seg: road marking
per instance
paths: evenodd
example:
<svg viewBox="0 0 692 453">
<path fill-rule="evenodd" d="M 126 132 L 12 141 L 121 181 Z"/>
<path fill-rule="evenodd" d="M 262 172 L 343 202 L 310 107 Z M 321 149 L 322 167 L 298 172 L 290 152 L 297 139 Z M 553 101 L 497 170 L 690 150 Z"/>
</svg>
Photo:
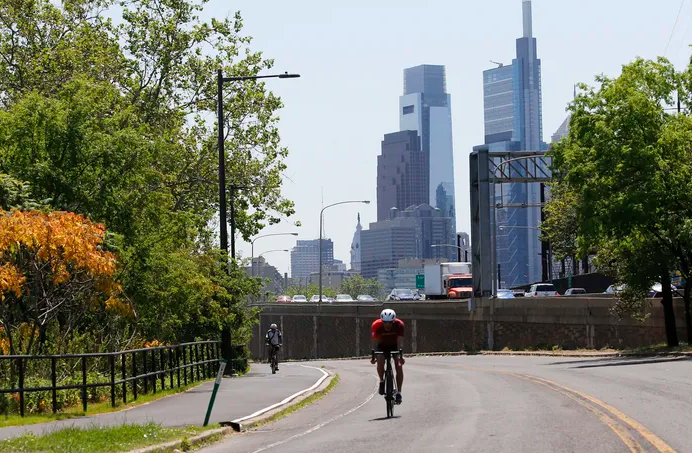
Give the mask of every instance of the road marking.
<svg viewBox="0 0 692 453">
<path fill-rule="evenodd" d="M 298 365 L 305 368 L 309 368 L 317 370 L 323 373 L 323 376 L 320 377 L 315 384 L 308 388 L 300 391 L 286 398 L 280 402 L 264 408 L 259 410 L 254 413 L 232 421 L 231 423 L 240 423 L 246 420 L 254 418 L 279 407 L 306 393 L 316 389 L 320 386 L 329 375 L 324 369 L 306 365 Z"/>
<path fill-rule="evenodd" d="M 536 383 L 545 385 L 552 389 L 564 394 L 576 401 L 578 396 L 581 400 L 577 402 L 583 405 L 589 404 L 582 400 L 586 400 L 596 405 L 599 409 L 593 408 L 612 420 L 611 415 L 615 417 L 621 422 L 629 426 L 653 446 L 661 453 L 678 453 L 660 438 L 653 433 L 643 425 L 612 406 L 587 394 L 539 377 L 523 373 L 514 372 L 506 370 L 481 368 L 476 367 L 462 366 L 462 368 L 486 372 L 490 372 L 506 374 L 516 377 L 526 379 Z M 626 441 L 621 434 L 627 432 L 614 429 L 610 424 L 606 424 L 613 429 L 632 452 L 642 451 L 632 448 L 642 448 L 628 433 L 625 435 L 635 442 L 635 444 L 631 444 Z"/>
<path fill-rule="evenodd" d="M 325 426 L 341 418 L 354 412 L 362 407 L 366 404 L 373 399 L 377 392 L 377 390 L 371 394 L 361 403 L 357 406 L 351 409 L 344 413 L 337 415 L 326 421 L 314 426 L 306 431 L 296 434 L 286 439 L 271 444 L 256 450 L 251 453 L 259 453 L 264 451 L 284 444 L 290 441 L 304 436 L 316 431 Z"/>
</svg>

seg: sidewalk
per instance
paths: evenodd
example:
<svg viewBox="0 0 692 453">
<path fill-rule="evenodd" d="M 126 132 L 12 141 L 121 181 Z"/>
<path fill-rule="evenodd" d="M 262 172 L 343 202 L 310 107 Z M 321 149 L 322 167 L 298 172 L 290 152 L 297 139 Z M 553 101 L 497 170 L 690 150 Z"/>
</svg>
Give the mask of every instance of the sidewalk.
<svg viewBox="0 0 692 453">
<path fill-rule="evenodd" d="M 272 375 L 267 364 L 253 364 L 249 373 L 242 377 L 223 380 L 219 388 L 210 420 L 210 424 L 234 420 L 248 415 L 279 402 L 288 397 L 315 384 L 324 375 L 320 370 L 299 364 L 281 364 L 279 373 Z M 4 428 L 0 429 L 0 440 L 30 432 L 38 435 L 57 429 L 71 426 L 116 425 L 124 423 L 139 423 L 156 422 L 164 426 L 175 427 L 203 424 L 214 382 L 208 382 L 186 392 L 168 397 L 124 411 L 70 419 L 38 424 Z"/>
</svg>

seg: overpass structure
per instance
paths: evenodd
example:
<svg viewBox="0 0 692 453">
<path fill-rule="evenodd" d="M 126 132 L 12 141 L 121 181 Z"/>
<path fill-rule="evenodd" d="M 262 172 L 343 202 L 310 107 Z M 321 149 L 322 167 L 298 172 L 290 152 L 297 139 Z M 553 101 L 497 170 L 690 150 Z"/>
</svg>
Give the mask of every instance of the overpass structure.
<svg viewBox="0 0 692 453">
<path fill-rule="evenodd" d="M 499 275 L 497 256 L 497 234 L 496 215 L 497 209 L 508 208 L 518 208 L 543 207 L 545 203 L 544 183 L 551 181 L 551 158 L 542 151 L 494 151 L 490 149 L 491 145 L 482 145 L 474 148 L 470 156 L 471 229 L 472 270 L 474 298 L 489 297 L 497 294 Z M 539 203 L 522 203 L 514 204 L 499 202 L 496 196 L 497 187 L 507 183 L 527 184 L 527 194 L 529 184 L 541 184 L 541 199 Z M 545 262 L 548 251 L 544 243 L 542 252 L 544 264 L 544 276 L 547 268 Z"/>
</svg>

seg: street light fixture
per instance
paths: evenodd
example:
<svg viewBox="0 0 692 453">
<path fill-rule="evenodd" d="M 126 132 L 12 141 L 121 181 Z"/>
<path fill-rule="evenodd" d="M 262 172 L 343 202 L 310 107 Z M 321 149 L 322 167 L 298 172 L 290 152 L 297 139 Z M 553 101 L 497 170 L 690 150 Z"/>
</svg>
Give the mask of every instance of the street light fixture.
<svg viewBox="0 0 692 453">
<path fill-rule="evenodd" d="M 258 239 L 273 236 L 282 236 L 287 235 L 298 236 L 298 233 L 294 232 L 287 232 L 285 233 L 275 233 L 262 235 L 258 236 L 251 240 L 251 276 L 254 276 L 254 242 Z M 264 252 L 267 253 L 269 252 Z"/>
<path fill-rule="evenodd" d="M 289 74 L 289 73 L 270 75 L 239 76 L 235 77 L 224 77 L 222 68 L 217 70 L 217 103 L 218 125 L 219 180 L 220 240 L 220 248 L 224 252 L 226 273 L 229 273 L 228 264 L 228 236 L 226 210 L 226 189 L 225 166 L 224 131 L 223 96 L 223 84 L 229 82 L 250 80 L 268 78 L 296 78 L 301 76 L 298 74 Z M 227 360 L 230 366 L 226 368 L 228 375 L 233 373 L 231 328 L 230 325 L 222 330 L 222 342 L 221 346 L 223 358 Z M 235 247 L 233 247 L 231 258 L 235 261 Z M 234 224 L 231 229 L 234 230 Z"/>
<path fill-rule="evenodd" d="M 323 207 L 320 213 L 319 250 L 319 286 L 318 303 L 318 307 L 321 307 L 322 297 L 322 275 L 323 271 L 322 266 L 322 241 L 323 219 L 323 214 L 326 209 L 335 206 L 345 204 L 353 204 L 355 203 L 370 204 L 370 200 L 350 200 L 348 201 L 343 201 L 331 204 L 327 206 Z"/>
</svg>

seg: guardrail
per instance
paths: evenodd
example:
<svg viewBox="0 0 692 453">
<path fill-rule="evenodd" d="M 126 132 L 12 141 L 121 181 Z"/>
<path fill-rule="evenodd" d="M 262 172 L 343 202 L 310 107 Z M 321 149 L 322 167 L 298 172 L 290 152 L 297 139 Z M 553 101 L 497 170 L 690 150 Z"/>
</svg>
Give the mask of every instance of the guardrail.
<svg viewBox="0 0 692 453">
<path fill-rule="evenodd" d="M 182 373 L 182 385 L 212 377 L 216 374 L 216 364 L 220 358 L 220 341 L 201 341 L 169 346 L 163 346 L 106 353 L 95 353 L 33 356 L 25 355 L 0 355 L 0 366 L 6 367 L 5 363 L 10 362 L 10 371 L 16 379 L 17 384 L 12 388 L 0 388 L 0 394 L 18 394 L 20 414 L 23 418 L 25 414 L 25 394 L 35 392 L 51 392 L 52 408 L 53 414 L 58 411 L 57 391 L 80 389 L 83 411 L 87 412 L 88 389 L 103 387 L 110 387 L 111 406 L 116 407 L 116 389 L 121 389 L 123 404 L 128 402 L 128 383 L 130 383 L 133 400 L 137 400 L 140 381 L 144 395 L 151 389 L 156 394 L 158 384 L 161 391 L 165 390 L 167 379 L 169 388 L 180 387 Z M 26 372 L 33 361 L 50 361 L 51 386 L 25 387 Z M 71 361 L 73 368 L 78 362 L 81 367 L 81 384 L 58 385 L 57 371 L 60 360 L 64 368 L 69 367 Z M 109 377 L 105 382 L 88 382 L 88 371 L 90 366 L 98 368 Z M 121 377 L 116 378 L 116 369 Z M 10 385 L 15 385 L 13 377 Z"/>
</svg>

